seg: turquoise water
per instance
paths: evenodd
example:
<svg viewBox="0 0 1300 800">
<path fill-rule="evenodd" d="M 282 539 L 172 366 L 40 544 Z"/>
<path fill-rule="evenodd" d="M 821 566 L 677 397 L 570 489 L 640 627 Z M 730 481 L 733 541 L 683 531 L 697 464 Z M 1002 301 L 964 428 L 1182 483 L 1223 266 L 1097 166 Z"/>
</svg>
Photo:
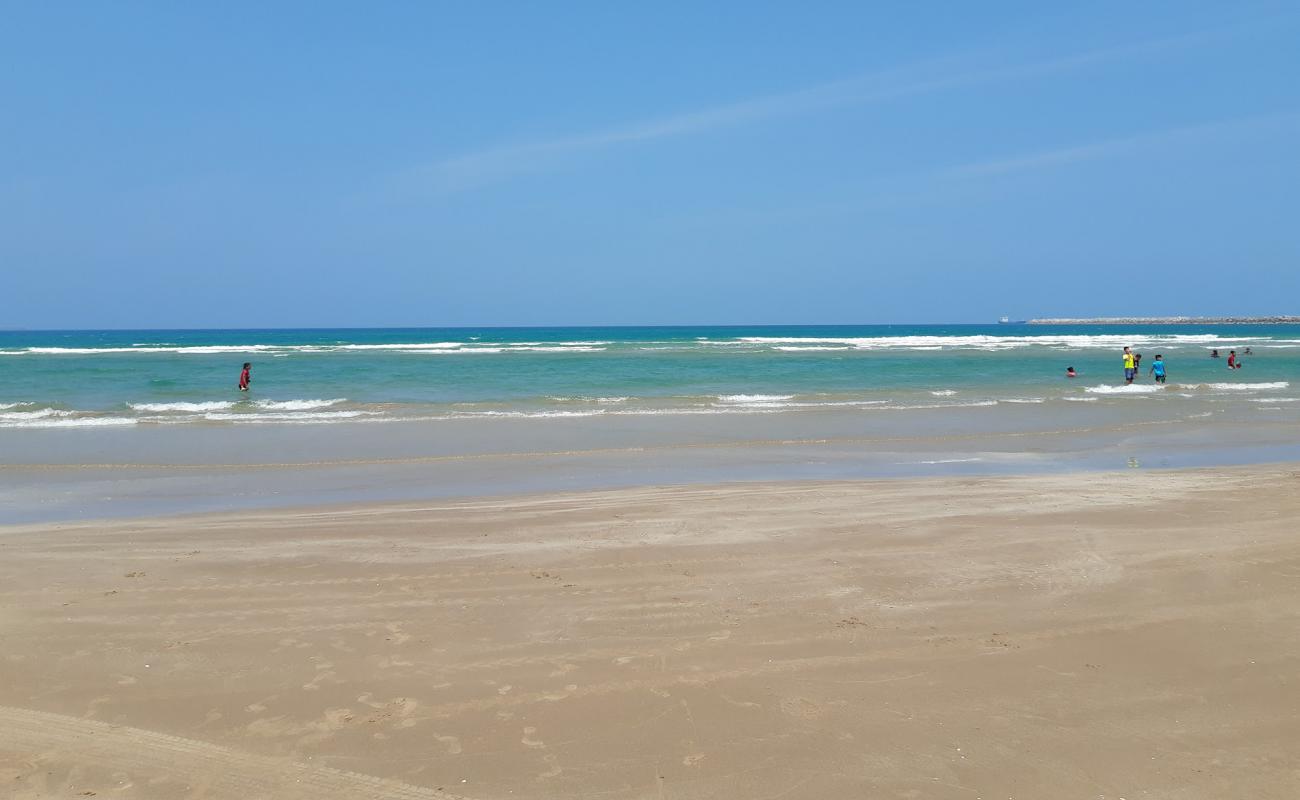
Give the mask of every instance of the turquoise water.
<svg viewBox="0 0 1300 800">
<path fill-rule="evenodd" d="M 981 407 L 1168 400 L 1235 404 L 1247 411 L 1279 410 L 1300 398 L 1300 326 L 816 326 L 152 331 L 0 332 L 0 428 L 67 428 L 158 425 L 325 424 L 344 421 L 441 420 L 469 417 L 530 417 L 814 413 L 820 409 L 882 411 L 903 408 Z M 1144 355 L 1142 376 L 1133 388 L 1124 388 L 1119 352 L 1127 343 Z M 1230 371 L 1208 352 L 1253 349 L 1242 370 Z M 1157 352 L 1168 362 L 1169 386 L 1157 387 L 1145 371 Z M 242 362 L 253 362 L 253 390 L 245 395 L 234 388 Z M 1063 377 L 1067 365 L 1080 371 L 1073 381 Z"/>
</svg>

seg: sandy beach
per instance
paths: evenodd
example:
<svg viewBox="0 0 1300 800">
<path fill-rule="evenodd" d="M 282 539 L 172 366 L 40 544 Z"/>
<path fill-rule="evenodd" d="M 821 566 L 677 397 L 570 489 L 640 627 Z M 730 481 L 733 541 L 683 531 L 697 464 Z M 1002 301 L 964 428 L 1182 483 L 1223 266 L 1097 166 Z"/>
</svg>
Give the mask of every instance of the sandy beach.
<svg viewBox="0 0 1300 800">
<path fill-rule="evenodd" d="M 0 796 L 20 798 L 755 798 L 1293 798 L 1300 795 L 1300 472 L 1291 466 L 1188 471 L 692 486 L 0 528 Z"/>
</svg>

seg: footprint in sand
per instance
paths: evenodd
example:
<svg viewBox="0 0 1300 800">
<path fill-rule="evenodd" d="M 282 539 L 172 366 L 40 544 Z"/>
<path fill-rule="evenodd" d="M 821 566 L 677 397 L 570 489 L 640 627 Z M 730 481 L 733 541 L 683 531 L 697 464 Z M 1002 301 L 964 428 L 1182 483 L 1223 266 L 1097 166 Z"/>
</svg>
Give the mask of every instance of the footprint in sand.
<svg viewBox="0 0 1300 800">
<path fill-rule="evenodd" d="M 780 710 L 790 716 L 805 719 L 813 719 L 820 718 L 824 713 L 823 709 L 817 704 L 805 698 L 799 697 L 788 697 L 780 700 Z"/>
<path fill-rule="evenodd" d="M 462 746 L 459 738 L 451 735 L 440 735 L 435 733 L 434 737 L 447 748 L 447 754 L 452 755 L 457 755 L 462 753 Z"/>
<path fill-rule="evenodd" d="M 523 736 L 521 739 L 521 743 L 530 748 L 537 749 L 545 749 L 546 745 L 542 740 L 531 738 L 537 731 L 537 727 L 528 726 L 523 729 Z"/>
<path fill-rule="evenodd" d="M 564 771 L 559 767 L 557 758 L 554 754 L 549 754 L 544 757 L 544 761 L 551 766 L 546 772 L 538 773 L 537 780 L 543 780 L 559 776 Z"/>
</svg>

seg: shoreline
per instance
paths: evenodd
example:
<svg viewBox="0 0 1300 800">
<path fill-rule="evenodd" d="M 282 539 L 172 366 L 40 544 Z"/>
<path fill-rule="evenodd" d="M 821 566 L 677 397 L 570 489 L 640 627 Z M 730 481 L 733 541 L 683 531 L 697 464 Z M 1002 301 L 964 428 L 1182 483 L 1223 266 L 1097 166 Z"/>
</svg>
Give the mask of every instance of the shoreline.
<svg viewBox="0 0 1300 800">
<path fill-rule="evenodd" d="M 22 799 L 96 792 L 140 800 L 198 796 L 208 799 L 487 798 L 785 797 L 789 798 L 1054 796 L 1289 797 L 1300 779 L 1293 743 L 1300 730 L 1293 677 L 1300 666 L 1296 464 L 1270 467 L 649 488 L 12 527 L 0 539 L 0 633 L 8 644 L 0 678 L 0 778 Z"/>
<path fill-rule="evenodd" d="M 1086 481 L 1092 478 L 1113 479 L 1125 474 L 1139 481 L 1161 477 L 1224 477 L 1241 481 L 1288 476 L 1300 479 L 1300 457 L 1285 460 L 1136 469 L 1104 467 L 1025 472 L 889 474 L 836 478 L 727 479 L 672 483 L 640 483 L 510 492 L 444 495 L 435 493 L 402 499 L 325 502 L 306 502 L 294 505 L 243 507 L 73 519 L 39 520 L 0 524 L 0 534 L 50 534 L 82 529 L 90 531 L 136 527 L 152 528 L 213 523 L 223 525 L 231 520 L 277 521 L 306 516 L 322 519 L 398 515 L 438 509 L 467 511 L 592 500 L 604 506 L 605 500 L 637 495 L 706 495 L 710 493 L 763 493 L 767 491 L 815 492 L 823 490 L 851 490 L 910 486 L 981 485 L 1041 481 Z"/>
<path fill-rule="evenodd" d="M 413 424 L 333 426 L 328 438 L 303 425 L 270 430 L 203 431 L 176 426 L 148 431 L 111 431 L 28 437 L 30 446 L 9 451 L 10 463 L 0 465 L 2 524 L 161 516 L 170 514 L 446 498 L 503 497 L 535 493 L 678 485 L 912 477 L 997 476 L 1224 466 L 1300 461 L 1300 444 L 1290 411 L 1237 419 L 1211 414 L 1199 419 L 1167 418 L 1156 404 L 1138 402 L 1126 423 L 1114 423 L 1105 409 L 1085 406 L 1069 421 L 1039 405 L 993 419 L 974 409 L 964 416 L 942 408 L 912 418 L 868 419 L 853 414 L 734 418 L 721 422 L 644 419 L 616 426 L 603 419 L 562 420 L 545 426 L 510 420 L 492 424 L 491 437 L 479 423 L 434 428 Z"/>
</svg>

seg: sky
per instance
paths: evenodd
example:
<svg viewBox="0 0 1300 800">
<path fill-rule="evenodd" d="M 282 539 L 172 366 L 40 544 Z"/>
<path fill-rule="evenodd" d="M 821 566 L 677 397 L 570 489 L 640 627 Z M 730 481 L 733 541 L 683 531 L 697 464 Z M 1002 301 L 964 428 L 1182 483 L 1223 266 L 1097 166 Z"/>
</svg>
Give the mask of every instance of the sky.
<svg viewBox="0 0 1300 800">
<path fill-rule="evenodd" d="M 1300 4 L 1272 2 L 514 3 L 40 3 L 0 1 L 0 328 L 135 328 L 987 322 L 997 317 L 1300 313 Z"/>
</svg>

